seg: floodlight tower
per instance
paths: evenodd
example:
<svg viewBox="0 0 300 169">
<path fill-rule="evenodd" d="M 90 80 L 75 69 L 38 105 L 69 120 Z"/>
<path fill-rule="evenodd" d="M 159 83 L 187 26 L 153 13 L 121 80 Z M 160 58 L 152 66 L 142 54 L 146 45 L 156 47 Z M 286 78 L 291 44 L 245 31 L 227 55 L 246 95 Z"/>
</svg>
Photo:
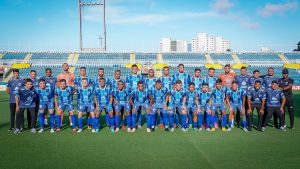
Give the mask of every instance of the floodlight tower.
<svg viewBox="0 0 300 169">
<path fill-rule="evenodd" d="M 97 7 L 97 6 L 101 8 L 102 6 L 103 10 L 103 18 L 99 18 L 100 21 L 103 21 L 103 28 L 102 35 L 103 33 L 103 38 L 101 38 L 100 48 L 96 48 L 95 50 L 100 50 L 105 52 L 106 50 L 106 19 L 105 2 L 107 0 L 78 0 L 79 19 L 79 35 L 80 47 L 80 51 L 82 51 L 86 49 L 86 48 L 83 47 L 83 43 L 82 36 L 83 38 L 82 30 L 82 26 L 83 14 L 82 16 L 83 7 Z M 103 39 L 103 44 L 102 42 Z"/>
</svg>

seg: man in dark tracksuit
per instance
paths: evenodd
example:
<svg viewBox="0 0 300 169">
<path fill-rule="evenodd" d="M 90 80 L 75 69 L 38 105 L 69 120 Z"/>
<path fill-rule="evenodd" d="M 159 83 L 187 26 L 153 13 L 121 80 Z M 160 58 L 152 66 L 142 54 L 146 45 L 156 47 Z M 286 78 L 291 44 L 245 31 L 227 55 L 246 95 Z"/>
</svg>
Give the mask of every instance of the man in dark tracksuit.
<svg viewBox="0 0 300 169">
<path fill-rule="evenodd" d="M 10 129 L 9 127 L 8 131 L 14 131 L 15 127 L 16 108 L 15 91 L 19 89 L 20 87 L 24 86 L 24 80 L 19 78 L 19 71 L 18 69 L 14 69 L 13 71 L 13 75 L 12 79 L 8 81 L 6 91 L 10 96 Z"/>
<path fill-rule="evenodd" d="M 262 130 L 263 131 L 265 130 L 267 125 L 271 119 L 274 114 L 279 118 L 279 122 L 280 122 L 279 126 L 278 126 L 280 130 L 285 131 L 283 119 L 284 109 L 285 104 L 286 100 L 284 95 L 282 91 L 278 87 L 278 83 L 275 79 L 273 82 L 272 80 L 271 88 L 266 89 L 267 103 L 266 102 L 267 109 L 267 113 Z"/>
<path fill-rule="evenodd" d="M 279 81 L 279 86 L 282 90 L 286 98 L 286 107 L 289 114 L 290 122 L 290 129 L 293 129 L 294 127 L 294 108 L 293 103 L 292 88 L 294 81 L 294 80 L 288 77 L 288 69 L 284 69 L 282 72 L 283 79 L 282 77 Z M 284 115 L 284 124 L 285 122 L 285 113 Z"/>
</svg>

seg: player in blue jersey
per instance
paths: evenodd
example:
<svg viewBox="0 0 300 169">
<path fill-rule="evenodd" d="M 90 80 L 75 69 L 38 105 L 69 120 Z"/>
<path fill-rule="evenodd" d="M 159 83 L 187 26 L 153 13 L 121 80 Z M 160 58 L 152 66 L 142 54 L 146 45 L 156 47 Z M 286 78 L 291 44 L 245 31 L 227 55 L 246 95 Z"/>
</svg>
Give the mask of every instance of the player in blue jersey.
<svg viewBox="0 0 300 169">
<path fill-rule="evenodd" d="M 188 87 L 189 82 L 190 84 L 190 75 L 184 72 L 184 64 L 179 64 L 178 67 L 178 72 L 173 75 L 172 77 L 173 81 L 173 85 L 175 85 L 177 80 L 181 80 L 182 84 L 182 88 L 185 89 L 189 88 Z"/>
<path fill-rule="evenodd" d="M 243 66 L 242 66 L 240 70 L 240 75 L 237 75 L 235 78 L 236 82 L 237 80 L 238 86 L 239 88 L 247 92 L 249 85 L 249 83 L 248 83 L 251 76 L 248 74 L 247 73 L 247 67 Z M 240 120 L 240 113 L 238 110 L 236 113 L 236 122 L 238 125 L 239 128 Z M 245 104 L 245 110 L 248 110 L 248 104 Z"/>
<path fill-rule="evenodd" d="M 192 82 L 191 82 L 188 87 L 188 89 L 186 92 L 186 97 L 183 101 L 183 111 L 182 115 L 183 117 L 189 115 L 189 113 L 192 121 L 192 126 L 194 131 L 197 131 L 197 111 L 199 107 L 198 100 L 198 94 L 196 89 L 195 88 L 195 84 Z M 187 123 L 188 120 L 182 118 L 182 131 L 187 132 L 189 127 Z"/>
<path fill-rule="evenodd" d="M 19 71 L 18 69 L 14 69 L 12 70 L 13 74 L 13 77 L 9 80 L 7 84 L 6 93 L 9 94 L 9 98 L 10 116 L 10 129 L 9 127 L 8 131 L 14 131 L 15 129 L 15 122 L 16 112 L 17 114 L 16 108 L 15 91 L 19 89 L 20 87 L 24 86 L 25 82 L 24 80 L 19 78 Z"/>
<path fill-rule="evenodd" d="M 193 82 L 195 85 L 195 90 L 198 91 L 202 88 L 202 84 L 204 80 L 203 76 L 202 78 L 201 75 L 201 69 L 199 68 L 195 68 L 194 72 L 194 76 L 190 78 L 190 82 Z M 189 125 L 192 125 L 193 118 L 191 113 L 188 113 Z"/>
<path fill-rule="evenodd" d="M 94 82 L 93 83 L 93 79 L 88 76 L 86 71 L 86 67 L 80 67 L 80 75 L 76 77 L 75 76 L 75 80 L 74 82 L 75 86 L 80 87 L 81 87 L 83 77 L 84 79 L 85 77 L 88 81 L 88 83 L 91 87 L 92 86 Z"/>
<path fill-rule="evenodd" d="M 125 88 L 125 85 L 123 81 L 122 80 L 118 81 L 118 88 L 112 91 L 113 99 L 114 109 L 117 115 L 121 113 L 121 110 L 123 110 L 125 115 L 126 115 L 127 127 L 127 131 L 130 132 L 135 131 L 135 126 L 132 125 L 132 117 L 130 113 L 131 109 L 129 101 L 129 98 L 131 94 L 129 88 Z M 135 120 L 136 118 L 136 113 L 135 115 Z"/>
<path fill-rule="evenodd" d="M 204 82 L 207 83 L 210 90 L 214 89 L 216 87 L 216 83 L 217 77 L 215 77 L 215 69 L 213 68 L 209 68 L 208 71 L 208 76 L 205 77 Z"/>
<path fill-rule="evenodd" d="M 247 93 L 248 100 L 247 98 L 248 105 L 248 109 L 247 116 L 248 116 L 247 120 L 248 126 L 248 130 L 251 131 L 252 129 L 252 115 L 255 108 L 258 116 L 258 122 L 257 129 L 258 131 L 262 131 L 263 119 L 265 107 L 266 99 L 266 92 L 264 88 L 262 87 L 261 82 L 262 81 L 257 80 L 254 86 L 249 88 L 249 89 Z"/>
<path fill-rule="evenodd" d="M 170 131 L 173 132 L 174 130 L 174 113 L 175 115 L 176 126 L 178 129 L 180 125 L 179 118 L 181 113 L 182 115 L 182 120 L 185 120 L 181 123 L 187 124 L 186 123 L 187 116 L 185 110 L 183 110 L 184 105 L 182 104 L 185 102 L 186 96 L 186 89 L 185 91 L 182 87 L 182 82 L 181 80 L 177 80 L 173 90 L 171 90 L 169 100 L 169 113 Z"/>
<path fill-rule="evenodd" d="M 260 71 L 258 70 L 254 70 L 253 72 L 253 76 L 249 78 L 248 86 L 251 87 L 253 87 L 254 86 L 256 81 L 259 80 L 264 87 L 264 82 L 262 78 L 260 76 Z"/>
<path fill-rule="evenodd" d="M 45 75 L 41 77 L 40 76 L 40 81 L 41 79 L 45 80 L 47 86 L 49 86 L 53 88 L 53 90 L 56 86 L 57 81 L 56 77 L 54 77 L 52 76 L 52 72 L 51 68 L 46 68 L 45 71 Z"/>
<path fill-rule="evenodd" d="M 95 89 L 95 93 L 96 113 L 96 131 L 98 134 L 99 130 L 99 119 L 100 115 L 103 110 L 105 111 L 105 116 L 107 113 L 109 117 L 108 121 L 106 121 L 107 126 L 110 127 L 111 131 L 114 132 L 115 121 L 112 106 L 113 99 L 112 95 L 112 91 L 110 88 L 106 87 L 105 79 L 104 78 L 100 78 L 99 81 L 99 87 L 98 85 Z M 118 126 L 115 127 L 118 129 Z"/>
<path fill-rule="evenodd" d="M 91 87 L 94 84 L 93 79 L 87 76 L 86 67 L 80 67 L 80 75 L 76 77 L 75 78 L 75 82 L 74 80 L 75 87 L 78 87 L 76 88 L 83 86 L 81 85 L 82 83 L 82 79 L 85 78 L 88 80 L 88 83 Z M 91 121 L 90 112 L 87 112 L 87 123 L 88 129 L 91 129 Z"/>
<path fill-rule="evenodd" d="M 95 109 L 95 105 L 94 98 L 95 90 L 93 86 L 89 84 L 88 80 L 87 78 L 83 78 L 81 83 L 82 83 L 80 87 L 77 88 L 77 102 L 78 108 L 77 106 L 78 112 L 78 129 L 77 133 L 79 133 L 83 131 L 82 128 L 83 130 L 82 116 L 84 112 L 89 112 L 91 117 L 92 127 L 92 133 L 95 133 L 97 128 L 96 124 Z"/>
<path fill-rule="evenodd" d="M 274 74 L 274 69 L 275 68 L 272 67 L 268 68 L 268 73 L 263 77 L 264 85 L 266 89 L 269 88 L 271 88 L 272 82 L 273 81 L 277 81 L 278 83 L 279 79 L 280 78 L 275 77 Z"/>
<path fill-rule="evenodd" d="M 150 91 L 155 88 L 155 83 L 157 80 L 156 76 L 155 78 L 155 73 L 153 69 L 149 69 L 148 72 L 148 77 L 144 79 L 145 88 Z"/>
<path fill-rule="evenodd" d="M 168 123 L 167 109 L 167 105 L 169 98 L 169 92 L 167 88 L 163 88 L 162 86 L 162 82 L 159 80 L 157 80 L 155 84 L 155 88 L 152 89 L 151 94 L 153 100 L 152 103 L 152 111 L 154 115 L 153 117 L 152 115 L 152 124 L 156 125 L 156 120 L 158 111 L 159 109 L 162 118 L 159 120 L 162 121 L 165 128 L 165 131 L 169 131 L 168 126 L 169 126 Z M 156 126 L 152 126 L 152 129 L 156 128 L 154 127 Z"/>
<path fill-rule="evenodd" d="M 234 112 L 240 112 L 238 113 L 242 116 L 243 122 L 243 130 L 247 132 L 248 132 L 247 127 L 246 117 L 245 112 L 246 94 L 246 91 L 238 87 L 238 83 L 237 81 L 233 81 L 230 89 L 227 89 L 226 96 L 226 101 L 229 109 L 230 115 L 229 113 L 229 118 L 228 131 L 232 131 L 231 130 L 234 126 Z"/>
<path fill-rule="evenodd" d="M 169 68 L 170 67 L 167 66 L 163 67 L 163 74 L 160 78 L 160 79 L 162 83 L 163 88 L 167 88 L 169 92 L 170 90 L 171 92 L 172 86 L 172 78 L 169 74 Z"/>
<path fill-rule="evenodd" d="M 198 92 L 198 102 L 199 106 L 197 112 L 198 116 L 197 119 L 198 123 L 199 131 L 202 131 L 202 115 L 205 114 L 206 114 L 205 119 L 204 117 L 207 126 L 206 127 L 209 131 L 208 127 L 209 128 L 208 124 L 210 123 L 211 119 L 211 115 L 206 112 L 207 106 L 210 100 L 210 97 L 211 93 L 209 92 L 209 88 L 207 83 L 203 83 L 202 86 L 202 90 L 201 88 Z"/>
<path fill-rule="evenodd" d="M 111 82 L 109 78 L 105 77 L 105 73 L 103 68 L 99 68 L 98 70 L 98 74 L 97 77 L 94 78 L 93 83 L 94 81 L 94 86 L 99 86 L 99 80 L 100 78 L 104 78 L 105 80 L 106 86 L 110 88 L 111 88 Z"/>
<path fill-rule="evenodd" d="M 267 125 L 272 117 L 273 114 L 276 114 L 279 119 L 280 126 L 276 126 L 276 124 L 274 124 L 276 128 L 278 128 L 282 131 L 286 131 L 285 127 L 284 126 L 283 118 L 284 112 L 284 108 L 286 100 L 285 96 L 282 91 L 278 87 L 278 82 L 279 81 L 275 80 L 273 82 L 272 80 L 271 88 L 267 88 L 266 91 L 267 100 L 266 101 L 267 113 L 266 118 L 263 125 L 262 130 L 263 131 L 265 130 Z"/>
<path fill-rule="evenodd" d="M 131 68 L 132 74 L 127 76 L 126 81 L 126 88 L 129 88 L 130 92 L 131 90 L 132 92 L 137 90 L 137 85 L 138 81 L 144 81 L 144 79 L 142 75 L 138 74 L 139 69 L 137 65 L 135 64 L 133 64 Z M 138 113 L 138 128 L 142 128 L 141 124 L 142 120 L 142 113 L 140 110 Z"/>
<path fill-rule="evenodd" d="M 67 83 L 65 79 L 61 79 L 59 82 L 59 87 L 55 89 L 54 98 L 57 115 L 56 116 L 56 121 L 57 127 L 56 132 L 60 132 L 62 123 L 62 118 L 60 118 L 64 115 L 64 111 L 67 111 L 71 117 L 72 121 L 72 124 L 69 124 L 72 126 L 74 133 L 76 130 L 76 118 L 74 114 L 73 97 L 73 96 L 75 93 L 76 92 L 74 87 L 70 86 L 67 86 L 66 83 Z"/>
<path fill-rule="evenodd" d="M 46 81 L 44 79 L 40 79 L 39 82 L 39 86 L 35 87 L 35 90 L 38 96 L 39 100 L 39 118 L 40 128 L 39 133 L 41 133 L 44 131 L 45 119 L 45 110 L 47 110 L 50 114 L 50 124 L 51 128 L 50 132 L 53 133 L 54 133 L 54 121 L 55 117 L 54 112 L 54 88 L 51 87 L 46 85 Z"/>
<path fill-rule="evenodd" d="M 36 133 L 35 124 L 36 124 L 36 120 L 35 115 L 36 115 L 35 110 L 36 105 L 35 101 L 36 93 L 33 87 L 33 84 L 31 79 L 26 79 L 25 82 L 25 86 L 19 87 L 21 88 L 16 89 L 15 93 L 16 107 L 17 114 L 16 123 L 16 129 L 14 132 L 15 134 L 19 134 L 22 130 L 22 124 L 24 124 L 24 112 L 27 108 L 30 113 L 31 122 L 29 128 L 30 128 L 32 133 Z"/>
<path fill-rule="evenodd" d="M 132 93 L 129 99 L 131 106 L 133 107 L 132 112 L 132 128 L 133 126 L 132 132 L 135 132 L 136 120 L 136 115 L 138 111 L 142 112 L 143 109 L 146 113 L 147 128 L 147 132 L 152 132 L 151 127 L 155 125 L 151 123 L 153 122 L 150 120 L 154 118 L 151 116 L 154 116 L 151 111 L 150 102 L 149 100 L 151 99 L 150 95 L 150 91 L 146 90 L 143 81 L 139 81 L 137 85 L 138 85 L 138 89 L 134 91 L 132 91 Z"/>
<path fill-rule="evenodd" d="M 221 79 L 217 79 L 216 84 L 216 88 L 212 90 L 211 95 L 211 99 L 209 103 L 209 106 L 207 110 L 209 112 L 211 112 L 211 117 L 212 115 L 211 122 L 211 131 L 215 131 L 215 128 L 218 127 L 218 116 L 217 118 L 218 110 L 221 114 L 222 118 L 222 131 L 227 131 L 226 128 L 225 129 L 227 119 L 226 114 L 225 99 L 226 91 L 226 87 L 223 87 L 222 85 L 222 81 Z"/>
</svg>

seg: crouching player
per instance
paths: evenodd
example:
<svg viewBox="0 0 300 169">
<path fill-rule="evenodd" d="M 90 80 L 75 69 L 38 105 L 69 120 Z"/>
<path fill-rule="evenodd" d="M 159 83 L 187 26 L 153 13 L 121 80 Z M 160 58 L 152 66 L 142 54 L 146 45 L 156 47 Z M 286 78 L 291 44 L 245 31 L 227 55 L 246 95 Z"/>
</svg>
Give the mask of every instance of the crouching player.
<svg viewBox="0 0 300 169">
<path fill-rule="evenodd" d="M 229 108 L 229 113 L 230 111 L 229 118 L 228 131 L 232 131 L 231 130 L 233 127 L 234 118 L 234 114 L 235 110 L 242 116 L 243 122 L 243 130 L 246 132 L 248 132 L 247 127 L 246 117 L 245 113 L 245 109 L 246 95 L 246 91 L 245 91 L 242 89 L 238 88 L 238 83 L 237 81 L 233 81 L 230 89 L 227 90 L 226 95 L 226 101 Z"/>
<path fill-rule="evenodd" d="M 94 96 L 95 92 L 94 87 L 89 85 L 88 80 L 87 78 L 82 78 L 82 85 L 77 88 L 77 98 L 78 108 L 77 106 L 78 112 L 78 128 L 79 128 L 77 132 L 78 133 L 82 132 L 83 127 L 82 118 L 82 114 L 85 112 L 89 112 L 92 119 L 91 118 L 92 124 L 92 132 L 94 133 L 96 132 L 96 128 L 95 109 Z"/>
<path fill-rule="evenodd" d="M 151 132 L 152 131 L 151 129 L 152 125 L 154 128 L 154 124 L 151 123 L 151 116 L 154 116 L 151 111 L 150 106 L 149 100 L 150 98 L 151 100 L 149 91 L 146 88 L 145 90 L 144 83 L 141 81 L 139 81 L 137 85 L 138 85 L 138 89 L 135 91 L 133 91 L 129 99 L 130 102 L 133 107 L 132 112 L 132 128 L 133 126 L 132 132 L 135 132 L 136 124 L 136 120 L 137 112 L 140 111 L 144 110 L 146 113 L 147 128 L 147 132 Z M 135 101 L 132 101 L 133 100 Z"/>
<path fill-rule="evenodd" d="M 44 125 L 45 110 L 47 110 L 49 112 L 50 116 L 50 125 L 51 129 L 50 132 L 53 133 L 54 133 L 54 94 L 54 90 L 51 86 L 47 86 L 46 83 L 47 82 L 43 79 L 40 79 L 39 82 L 39 86 L 36 87 L 35 90 L 38 95 L 39 99 L 39 118 L 40 128 L 39 133 L 42 133 L 44 130 Z"/>
<path fill-rule="evenodd" d="M 167 104 L 169 97 L 168 89 L 166 88 L 162 88 L 162 82 L 159 80 L 158 79 L 155 83 L 155 90 L 153 87 L 151 94 L 153 101 L 151 107 L 152 105 L 152 112 L 153 116 L 151 116 L 152 118 L 152 124 L 156 125 L 156 118 L 159 110 L 162 115 L 163 122 L 165 129 L 165 131 L 169 131 L 168 126 L 167 108 Z M 156 127 L 151 125 L 152 129 Z"/>
<path fill-rule="evenodd" d="M 183 111 L 182 113 L 184 117 L 184 114 L 189 115 L 193 118 L 192 126 L 194 131 L 197 131 L 197 111 L 199 107 L 198 103 L 198 99 L 197 92 L 195 89 L 195 85 L 193 82 L 189 84 L 188 89 L 186 93 L 186 99 L 184 99 L 183 107 Z M 184 119 L 182 119 L 182 131 L 186 132 L 189 128 L 186 120 L 185 122 Z"/>
<path fill-rule="evenodd" d="M 198 93 L 198 100 L 199 106 L 197 111 L 198 115 L 197 119 L 198 121 L 199 132 L 200 131 L 202 131 L 202 116 L 205 112 L 206 114 L 206 120 L 205 118 L 206 123 L 206 127 L 209 132 L 210 130 L 210 126 L 209 126 L 211 119 L 211 114 L 208 114 L 206 111 L 208 103 L 209 103 L 210 97 L 211 94 L 209 92 L 208 83 L 204 83 L 202 84 L 202 88 Z"/>
<path fill-rule="evenodd" d="M 55 96 L 55 100 L 56 112 L 58 113 L 56 116 L 56 121 L 57 127 L 56 132 L 60 132 L 61 126 L 61 116 L 63 116 L 65 110 L 68 111 L 71 116 L 72 120 L 72 126 L 74 133 L 76 130 L 76 118 L 74 114 L 73 97 L 74 93 L 76 92 L 73 86 L 67 86 L 66 81 L 65 79 L 61 79 L 59 82 L 59 86 L 60 87 L 56 88 L 54 95 Z"/>
<path fill-rule="evenodd" d="M 99 81 L 99 85 L 97 86 L 95 86 L 95 97 L 94 95 L 96 106 L 96 118 L 95 125 L 96 133 L 100 132 L 99 131 L 99 118 L 102 111 L 105 110 L 105 114 L 108 114 L 109 116 L 109 122 L 106 122 L 109 124 L 111 132 L 114 132 L 114 121 L 115 121 L 113 113 L 112 104 L 113 99 L 111 90 L 110 88 L 106 86 L 105 80 L 104 78 L 100 78 Z M 119 126 L 116 126 L 116 131 L 120 130 L 119 129 Z"/>
<path fill-rule="evenodd" d="M 116 114 L 116 115 L 120 115 L 121 110 L 123 109 L 124 113 L 125 112 L 127 124 L 128 129 L 126 130 L 129 132 L 134 132 L 136 126 L 134 125 L 133 127 L 132 122 L 132 117 L 130 113 L 131 108 L 129 103 L 130 91 L 126 89 L 130 89 L 129 88 L 125 88 L 124 82 L 122 80 L 118 81 L 118 88 L 112 91 L 114 107 Z M 116 123 L 118 123 L 119 116 L 116 120 Z M 136 113 L 135 115 L 135 120 L 136 118 Z"/>
<path fill-rule="evenodd" d="M 185 102 L 186 98 L 186 92 L 182 87 L 182 82 L 181 80 L 177 80 L 175 86 L 175 88 L 170 92 L 169 103 L 169 119 L 171 131 L 172 133 L 174 130 L 174 113 L 178 114 L 182 113 L 182 124 L 183 122 L 185 127 L 187 117 L 186 113 L 183 109 L 183 103 Z M 175 119 L 177 120 L 176 123 L 179 124 L 179 119 Z M 183 129 L 184 131 L 186 130 L 184 129 Z"/>
<path fill-rule="evenodd" d="M 217 116 L 219 110 L 221 112 L 222 120 L 222 131 L 227 131 L 225 127 L 226 125 L 226 119 L 227 121 L 226 112 L 225 102 L 226 88 L 224 87 L 222 87 L 222 81 L 221 79 L 217 79 L 216 84 L 216 88 L 212 90 L 211 97 L 207 111 L 210 112 L 211 112 L 211 123 L 212 127 L 211 131 L 215 131 L 215 127 L 219 126 L 218 125 L 218 118 Z"/>
</svg>

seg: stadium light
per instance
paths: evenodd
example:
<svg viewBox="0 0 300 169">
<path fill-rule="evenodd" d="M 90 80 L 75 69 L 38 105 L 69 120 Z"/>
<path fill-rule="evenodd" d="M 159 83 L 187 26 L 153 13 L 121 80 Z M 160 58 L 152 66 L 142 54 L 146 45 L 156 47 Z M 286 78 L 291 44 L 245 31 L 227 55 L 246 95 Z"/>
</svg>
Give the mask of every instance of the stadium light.
<svg viewBox="0 0 300 169">
<path fill-rule="evenodd" d="M 79 20 L 79 39 L 80 51 L 82 51 L 88 49 L 83 47 L 83 45 L 82 22 L 83 18 L 82 13 L 82 8 L 85 7 L 91 7 L 102 6 L 103 8 L 103 19 L 102 17 L 103 23 L 103 30 L 102 35 L 103 33 L 103 38 L 102 38 L 101 39 L 101 44 L 100 48 L 96 48 L 92 50 L 100 49 L 100 50 L 105 52 L 106 50 L 106 18 L 105 1 L 107 0 L 94 0 L 90 0 L 90 2 L 87 2 L 83 0 L 78 0 L 78 4 Z M 102 40 L 103 39 L 104 43 L 104 45 L 103 47 Z M 100 1 L 101 1 L 103 2 L 101 3 Z"/>
</svg>

